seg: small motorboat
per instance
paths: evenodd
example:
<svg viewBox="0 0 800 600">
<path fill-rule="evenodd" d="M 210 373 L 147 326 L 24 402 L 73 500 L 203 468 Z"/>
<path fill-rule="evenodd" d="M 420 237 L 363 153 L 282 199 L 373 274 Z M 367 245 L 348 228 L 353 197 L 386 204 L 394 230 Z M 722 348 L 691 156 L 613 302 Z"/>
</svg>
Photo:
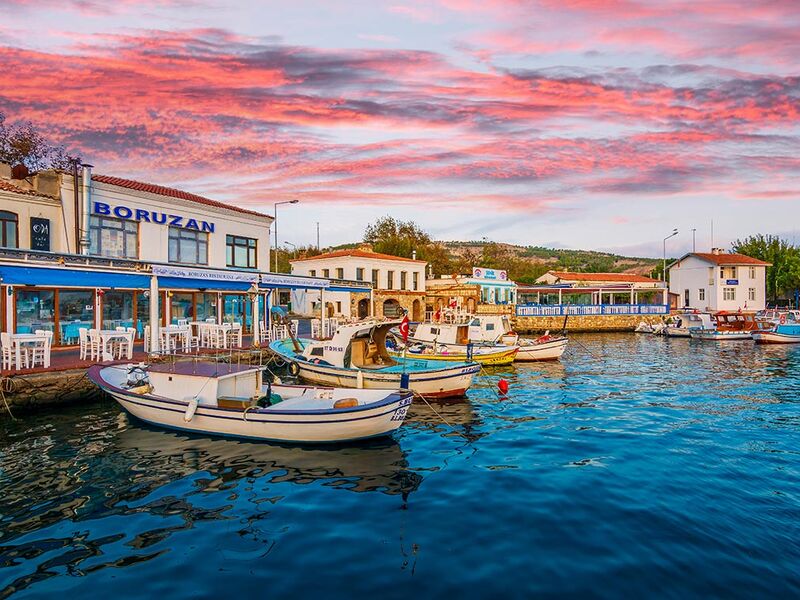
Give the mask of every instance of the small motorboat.
<svg viewBox="0 0 800 600">
<path fill-rule="evenodd" d="M 714 329 L 708 330 L 691 330 L 690 334 L 693 339 L 712 341 L 724 341 L 747 340 L 753 339 L 751 334 L 768 329 L 768 325 L 757 319 L 753 313 L 721 311 L 713 315 L 716 325 Z"/>
<path fill-rule="evenodd" d="M 358 390 L 286 385 L 262 382 L 262 370 L 248 365 L 241 366 L 223 363 L 183 361 L 172 364 L 93 365 L 87 374 L 91 381 L 114 398 L 127 412 L 146 422 L 168 428 L 212 435 L 229 436 L 267 441 L 302 443 L 326 443 L 350 441 L 387 435 L 400 427 L 412 402 L 412 393 L 407 390 Z"/>
<path fill-rule="evenodd" d="M 672 316 L 672 321 L 666 325 L 663 331 L 667 337 L 691 337 L 691 331 L 713 331 L 715 326 L 710 313 L 694 312 L 689 312 Z"/>
<path fill-rule="evenodd" d="M 794 314 L 790 313 L 778 316 L 778 322 L 772 330 L 753 332 L 751 337 L 759 344 L 783 344 L 800 343 L 800 323 Z"/>
<path fill-rule="evenodd" d="M 339 326 L 330 340 L 297 339 L 292 337 L 270 343 L 270 349 L 290 363 L 290 372 L 309 382 L 337 387 L 376 389 L 409 389 L 427 398 L 463 397 L 472 384 L 473 378 L 480 370 L 480 365 L 473 361 L 454 362 L 427 358 L 422 356 L 390 356 L 385 340 L 391 329 L 399 325 L 400 321 L 365 321 L 359 323 Z"/>
</svg>

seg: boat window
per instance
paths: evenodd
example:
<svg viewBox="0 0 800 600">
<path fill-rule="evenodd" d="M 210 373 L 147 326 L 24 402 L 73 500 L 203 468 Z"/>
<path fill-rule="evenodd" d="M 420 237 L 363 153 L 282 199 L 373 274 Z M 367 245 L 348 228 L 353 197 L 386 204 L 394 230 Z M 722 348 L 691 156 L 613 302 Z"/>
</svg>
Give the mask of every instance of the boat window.
<svg viewBox="0 0 800 600">
<path fill-rule="evenodd" d="M 323 356 L 324 349 L 321 347 L 315 347 L 317 348 L 312 348 L 310 354 L 313 356 Z"/>
<path fill-rule="evenodd" d="M 473 319 L 470 323 L 469 325 L 472 326 L 480 326 L 480 320 L 478 319 Z"/>
<path fill-rule="evenodd" d="M 486 328 L 487 331 L 492 331 L 496 328 L 495 327 L 494 323 L 487 323 Z"/>
<path fill-rule="evenodd" d="M 431 328 L 431 334 L 434 335 L 438 335 L 440 332 L 441 331 L 437 328 Z"/>
</svg>

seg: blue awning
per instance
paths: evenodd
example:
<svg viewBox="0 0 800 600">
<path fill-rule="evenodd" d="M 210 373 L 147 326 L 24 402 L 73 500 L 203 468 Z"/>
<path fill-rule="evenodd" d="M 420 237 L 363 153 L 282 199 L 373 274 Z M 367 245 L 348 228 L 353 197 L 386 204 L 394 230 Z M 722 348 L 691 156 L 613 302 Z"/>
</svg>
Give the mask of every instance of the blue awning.
<svg viewBox="0 0 800 600">
<path fill-rule="evenodd" d="M 182 277 L 158 277 L 158 284 L 160 289 L 179 289 L 202 290 L 227 291 L 247 291 L 252 285 L 252 283 L 237 281 L 222 281 L 210 279 L 180 278 Z"/>
<path fill-rule="evenodd" d="M 0 265 L 0 279 L 4 285 L 26 285 L 91 288 L 109 288 L 114 287 L 140 289 L 148 289 L 150 284 L 150 277 L 146 275 L 100 271 L 57 268 L 31 267 Z"/>
</svg>

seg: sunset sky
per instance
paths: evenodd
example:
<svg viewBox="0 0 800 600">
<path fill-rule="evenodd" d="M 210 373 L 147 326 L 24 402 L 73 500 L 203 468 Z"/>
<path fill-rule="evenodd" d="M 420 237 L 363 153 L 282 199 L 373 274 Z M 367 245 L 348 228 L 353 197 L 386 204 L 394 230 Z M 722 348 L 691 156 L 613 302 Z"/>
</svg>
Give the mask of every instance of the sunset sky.
<svg viewBox="0 0 800 600">
<path fill-rule="evenodd" d="M 414 220 L 438 239 L 479 239 L 661 256 L 662 240 L 676 226 L 681 232 L 668 245 L 670 255 L 691 249 L 691 229 L 696 227 L 698 250 L 709 247 L 710 220 L 714 219 L 715 245 L 728 247 L 731 240 L 754 233 L 779 233 L 800 243 L 800 5 L 797 0 L 579 0 L 271 1 L 225 4 L 214 1 L 0 0 L 0 108 L 10 120 L 31 119 L 50 138 L 77 152 L 100 173 L 168 185 L 271 213 L 273 202 L 298 198 L 301 204 L 280 208 L 280 240 L 300 245 L 314 242 L 319 220 L 323 246 L 357 240 L 368 223 L 385 214 Z"/>
</svg>

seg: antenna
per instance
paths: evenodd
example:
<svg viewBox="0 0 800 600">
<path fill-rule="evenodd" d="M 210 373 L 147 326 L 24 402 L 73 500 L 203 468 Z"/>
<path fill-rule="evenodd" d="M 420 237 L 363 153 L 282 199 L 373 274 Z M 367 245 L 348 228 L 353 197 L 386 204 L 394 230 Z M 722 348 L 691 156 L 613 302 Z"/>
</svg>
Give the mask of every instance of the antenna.
<svg viewBox="0 0 800 600">
<path fill-rule="evenodd" d="M 714 222 L 712 218 L 711 221 L 711 248 L 713 252 L 714 244 Z"/>
</svg>

